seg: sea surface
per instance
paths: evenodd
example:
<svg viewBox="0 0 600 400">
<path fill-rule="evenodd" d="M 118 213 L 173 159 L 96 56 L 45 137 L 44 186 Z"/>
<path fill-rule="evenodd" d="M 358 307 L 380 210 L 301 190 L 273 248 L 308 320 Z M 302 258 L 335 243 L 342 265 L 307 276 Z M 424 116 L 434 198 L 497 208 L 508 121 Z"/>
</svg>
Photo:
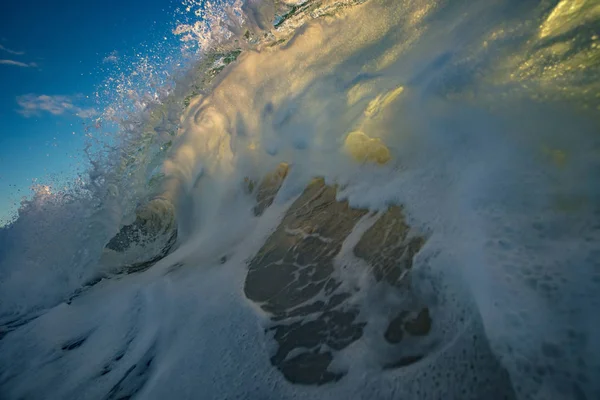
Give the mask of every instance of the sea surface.
<svg viewBox="0 0 600 400">
<path fill-rule="evenodd" d="M 42 186 L 21 208 L 17 219 L 0 230 L 0 399 L 491 399 L 600 399 L 600 56 L 600 3 L 595 0 L 237 0 L 208 2 L 184 1 L 182 8 L 195 17 L 182 19 L 173 32 L 181 38 L 178 65 L 139 64 L 133 74 L 113 81 L 113 95 L 94 125 L 103 141 L 89 150 L 90 169 L 67 190 L 56 192 Z"/>
</svg>

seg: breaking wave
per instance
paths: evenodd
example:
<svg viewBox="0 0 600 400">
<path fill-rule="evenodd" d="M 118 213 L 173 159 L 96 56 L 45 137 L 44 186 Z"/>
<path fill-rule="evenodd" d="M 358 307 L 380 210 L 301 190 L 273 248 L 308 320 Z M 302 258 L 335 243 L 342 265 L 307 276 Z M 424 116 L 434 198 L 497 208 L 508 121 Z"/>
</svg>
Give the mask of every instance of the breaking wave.
<svg viewBox="0 0 600 400">
<path fill-rule="evenodd" d="M 593 0 L 527 1 L 464 1 L 423 0 L 185 1 L 176 15 L 179 46 L 166 57 L 143 57 L 126 73 L 116 73 L 97 92 L 105 111 L 90 127 L 89 170 L 62 192 L 41 185 L 20 208 L 18 219 L 0 230 L 0 392 L 7 398 L 382 398 L 445 398 L 592 399 L 600 396 L 600 320 L 600 185 L 600 6 Z"/>
</svg>

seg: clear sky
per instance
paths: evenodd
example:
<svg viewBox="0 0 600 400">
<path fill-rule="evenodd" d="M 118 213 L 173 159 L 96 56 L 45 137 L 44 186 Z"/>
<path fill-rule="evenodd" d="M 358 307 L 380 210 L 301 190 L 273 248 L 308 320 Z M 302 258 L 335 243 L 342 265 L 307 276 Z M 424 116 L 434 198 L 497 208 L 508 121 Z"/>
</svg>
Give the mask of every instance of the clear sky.
<svg viewBox="0 0 600 400">
<path fill-rule="evenodd" d="M 84 125 L 99 107 L 92 98 L 97 88 L 125 59 L 137 56 L 158 41 L 175 40 L 172 34 L 174 10 L 181 2 L 168 0 L 64 0 L 57 2 L 42 0 L 23 1 L 9 0 L 0 4 L 0 223 L 16 210 L 21 197 L 30 194 L 29 188 L 36 177 L 43 184 L 53 177 L 72 178 L 83 157 L 82 153 Z"/>
</svg>

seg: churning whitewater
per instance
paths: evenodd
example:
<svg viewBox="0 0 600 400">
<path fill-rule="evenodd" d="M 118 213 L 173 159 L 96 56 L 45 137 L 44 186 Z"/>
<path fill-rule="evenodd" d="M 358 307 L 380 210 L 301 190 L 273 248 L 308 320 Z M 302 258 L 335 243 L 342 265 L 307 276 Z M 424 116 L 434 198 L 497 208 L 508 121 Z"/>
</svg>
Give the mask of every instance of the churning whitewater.
<svg viewBox="0 0 600 400">
<path fill-rule="evenodd" d="M 600 399 L 600 132 L 600 4 L 594 0 L 282 0 L 210 2 L 184 1 L 183 8 L 196 16 L 177 25 L 186 66 L 149 96 L 145 85 L 122 87 L 95 126 L 113 123 L 106 151 L 91 153 L 89 174 L 66 192 L 40 191 L 20 208 L 18 219 L 0 230 L 0 399 Z M 145 64 L 139 74 L 156 72 Z"/>
</svg>

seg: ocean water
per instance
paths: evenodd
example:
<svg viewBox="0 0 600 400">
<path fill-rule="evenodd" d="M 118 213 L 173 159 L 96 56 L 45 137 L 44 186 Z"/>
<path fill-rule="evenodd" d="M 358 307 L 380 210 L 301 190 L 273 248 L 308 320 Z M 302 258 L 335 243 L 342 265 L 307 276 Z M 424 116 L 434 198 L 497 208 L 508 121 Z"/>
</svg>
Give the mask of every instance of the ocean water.
<svg viewBox="0 0 600 400">
<path fill-rule="evenodd" d="M 238 0 L 213 2 L 184 1 L 185 14 L 174 33 L 182 37 L 178 67 L 147 63 L 138 64 L 136 74 L 119 81 L 98 125 L 105 127 L 102 151 L 89 150 L 90 170 L 60 194 L 39 188 L 32 200 L 23 203 L 16 220 L 0 230 L 0 399 L 307 399 L 600 399 L 600 173 L 600 4 L 594 0 L 527 1 L 507 0 L 338 0 L 278 1 Z"/>
</svg>

